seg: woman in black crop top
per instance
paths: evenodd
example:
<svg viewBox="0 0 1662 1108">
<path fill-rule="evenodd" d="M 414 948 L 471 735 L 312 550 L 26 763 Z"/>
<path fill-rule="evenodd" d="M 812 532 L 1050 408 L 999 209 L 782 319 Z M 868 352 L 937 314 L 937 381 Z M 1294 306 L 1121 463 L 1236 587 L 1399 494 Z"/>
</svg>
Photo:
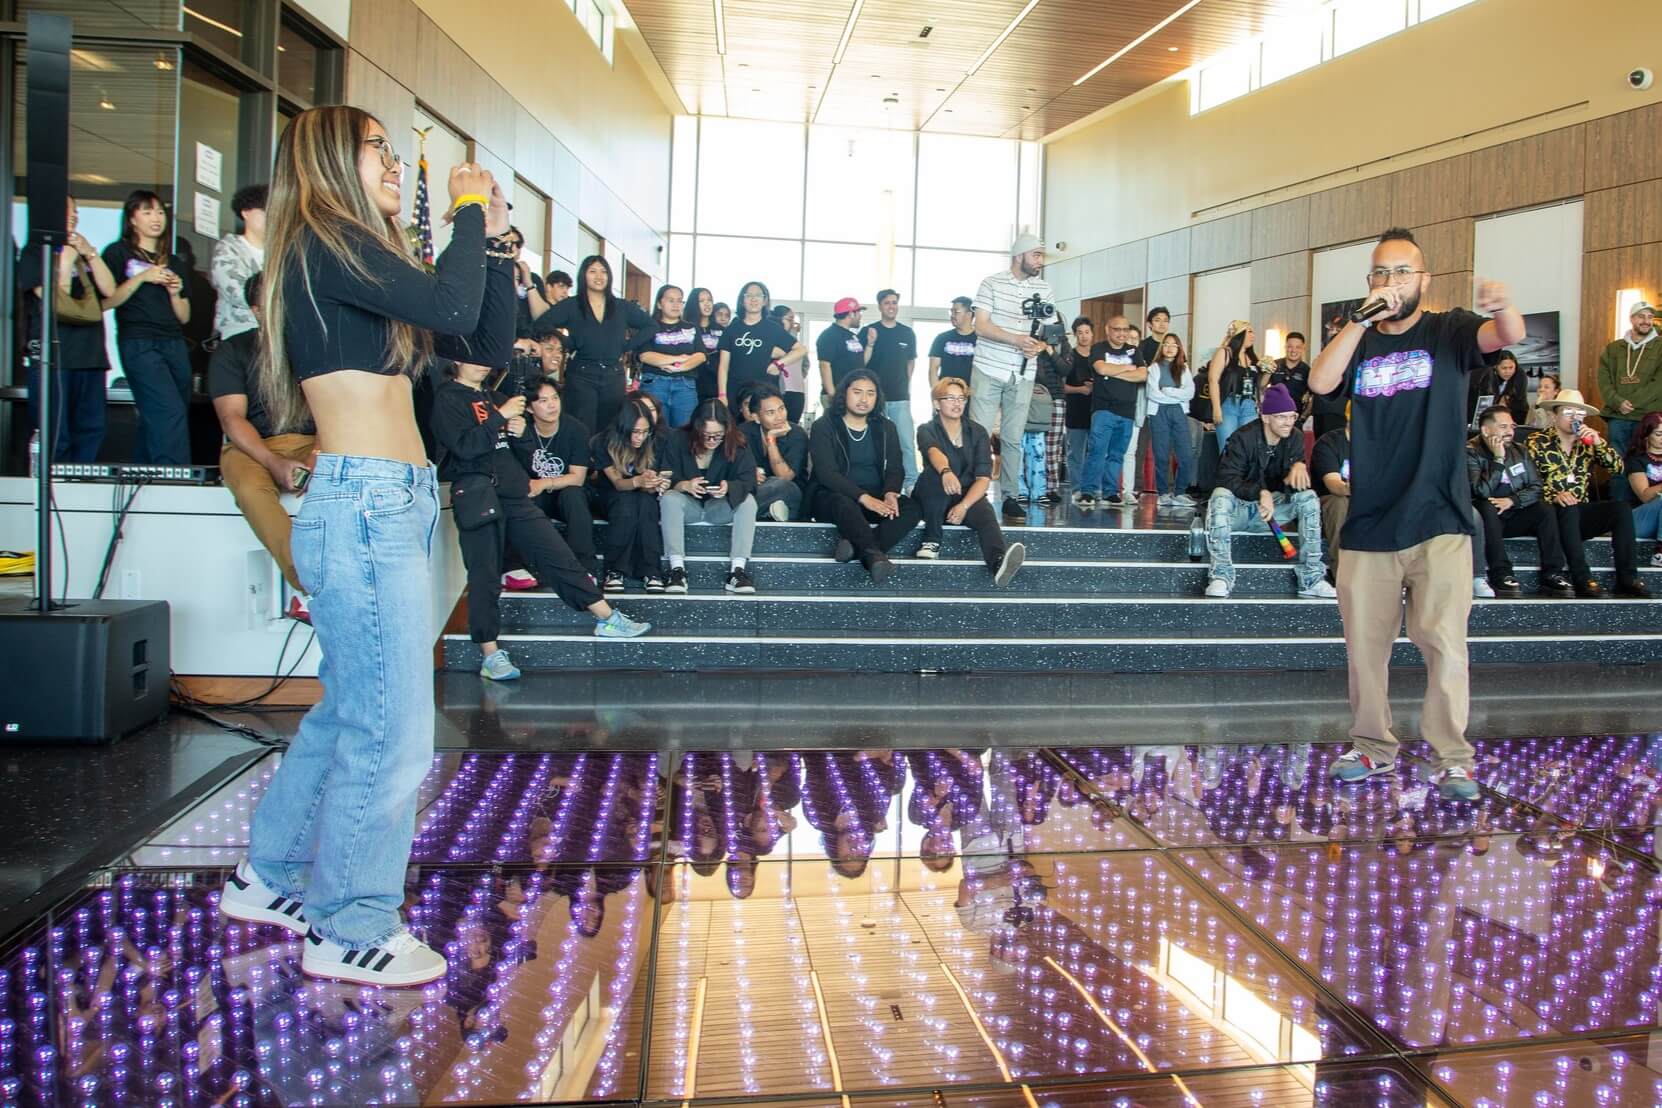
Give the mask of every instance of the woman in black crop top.
<svg viewBox="0 0 1662 1108">
<path fill-rule="evenodd" d="M 445 959 L 408 932 L 399 916 L 421 782 L 431 765 L 434 727 L 432 644 L 437 627 L 427 564 L 439 511 L 435 474 L 425 455 L 412 408 L 412 384 L 433 354 L 504 366 L 512 353 L 515 305 L 506 202 L 490 173 L 471 163 L 451 169 L 448 182 L 453 239 L 431 276 L 410 256 L 400 224 L 402 166 L 382 125 L 360 109 L 333 105 L 302 112 L 280 139 L 270 192 L 260 390 L 277 432 L 293 426 L 308 408 L 316 423 L 319 451 L 291 537 L 294 564 L 311 597 L 311 616 L 322 651 L 323 700 L 305 717 L 253 818 L 249 854 L 226 883 L 220 909 L 238 920 L 271 924 L 306 935 L 301 968 L 309 974 L 374 985 L 418 985 L 445 975 Z"/>
<path fill-rule="evenodd" d="M 627 347 L 627 333 L 653 326 L 650 316 L 636 305 L 613 294 L 611 267 L 604 257 L 596 255 L 584 259 L 578 271 L 579 291 L 553 306 L 535 322 L 537 335 L 561 328 L 569 330 L 565 404 L 568 412 L 589 427 L 608 426 L 625 400 L 627 372 L 620 363 Z"/>
</svg>

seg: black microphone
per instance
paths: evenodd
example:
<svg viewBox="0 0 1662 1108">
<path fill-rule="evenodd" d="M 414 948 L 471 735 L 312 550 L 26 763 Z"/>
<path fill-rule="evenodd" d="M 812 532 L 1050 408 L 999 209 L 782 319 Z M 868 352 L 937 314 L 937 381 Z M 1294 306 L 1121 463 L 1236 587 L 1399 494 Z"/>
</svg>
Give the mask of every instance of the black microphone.
<svg viewBox="0 0 1662 1108">
<path fill-rule="evenodd" d="M 1349 312 L 1349 321 L 1356 323 L 1362 323 L 1381 315 L 1391 310 L 1389 302 L 1383 299 L 1374 299 Z"/>
</svg>

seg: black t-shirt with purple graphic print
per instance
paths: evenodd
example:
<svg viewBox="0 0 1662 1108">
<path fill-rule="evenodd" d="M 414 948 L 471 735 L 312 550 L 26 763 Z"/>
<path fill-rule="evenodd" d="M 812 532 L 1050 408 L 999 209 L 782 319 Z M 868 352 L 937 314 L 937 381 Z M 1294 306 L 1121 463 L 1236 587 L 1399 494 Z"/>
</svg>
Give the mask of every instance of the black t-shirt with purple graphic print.
<svg viewBox="0 0 1662 1108">
<path fill-rule="evenodd" d="M 1363 337 L 1347 371 L 1351 392 L 1351 505 L 1339 542 L 1342 549 L 1368 551 L 1402 551 L 1440 535 L 1474 535 L 1470 488 L 1465 462 L 1467 374 L 1486 365 L 1476 338 L 1485 317 L 1458 308 L 1445 313 L 1427 312 L 1406 332 L 1390 336 L 1371 328 Z"/>
</svg>

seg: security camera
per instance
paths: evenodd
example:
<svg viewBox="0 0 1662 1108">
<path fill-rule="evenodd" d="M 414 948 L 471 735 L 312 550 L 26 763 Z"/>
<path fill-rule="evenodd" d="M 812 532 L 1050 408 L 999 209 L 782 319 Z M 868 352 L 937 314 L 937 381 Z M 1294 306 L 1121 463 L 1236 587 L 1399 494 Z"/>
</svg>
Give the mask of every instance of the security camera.
<svg viewBox="0 0 1662 1108">
<path fill-rule="evenodd" d="M 1066 252 L 1067 248 L 1067 241 L 1058 241 L 1055 245 L 1055 250 L 1058 252 Z"/>
<path fill-rule="evenodd" d="M 1626 79 L 1629 87 L 1640 92 L 1651 88 L 1654 80 L 1654 72 L 1648 68 L 1640 67 L 1632 70 L 1628 73 Z"/>
</svg>

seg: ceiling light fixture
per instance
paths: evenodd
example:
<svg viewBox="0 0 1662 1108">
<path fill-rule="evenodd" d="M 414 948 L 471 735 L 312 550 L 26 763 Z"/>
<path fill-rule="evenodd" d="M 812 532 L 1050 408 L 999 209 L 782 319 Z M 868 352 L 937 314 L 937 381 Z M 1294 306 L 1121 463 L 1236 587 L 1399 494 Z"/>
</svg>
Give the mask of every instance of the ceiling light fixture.
<svg viewBox="0 0 1662 1108">
<path fill-rule="evenodd" d="M 713 0 L 714 10 L 714 15 L 718 54 L 724 56 L 727 50 L 723 0 Z"/>
<path fill-rule="evenodd" d="M 175 67 L 174 62 L 170 59 L 159 54 L 153 62 L 154 68 L 160 71 L 172 71 Z"/>
<path fill-rule="evenodd" d="M 863 7 L 864 0 L 854 0 L 852 7 L 833 56 L 833 64 L 836 65 L 841 63 L 852 34 Z"/>
<path fill-rule="evenodd" d="M 966 71 L 966 78 L 973 76 L 1025 18 L 1037 5 L 1040 0 L 1028 0 L 1028 2 Z M 1192 6 L 1200 0 L 1193 0 Z"/>
<path fill-rule="evenodd" d="M 1202 0 L 1189 0 L 1165 18 L 1072 83 L 1076 87 L 1081 85 L 1159 32 L 1199 4 Z"/>
<path fill-rule="evenodd" d="M 98 106 L 102 109 L 108 111 L 112 111 L 116 109 L 116 105 L 111 101 L 106 93 L 102 94 Z"/>
</svg>

